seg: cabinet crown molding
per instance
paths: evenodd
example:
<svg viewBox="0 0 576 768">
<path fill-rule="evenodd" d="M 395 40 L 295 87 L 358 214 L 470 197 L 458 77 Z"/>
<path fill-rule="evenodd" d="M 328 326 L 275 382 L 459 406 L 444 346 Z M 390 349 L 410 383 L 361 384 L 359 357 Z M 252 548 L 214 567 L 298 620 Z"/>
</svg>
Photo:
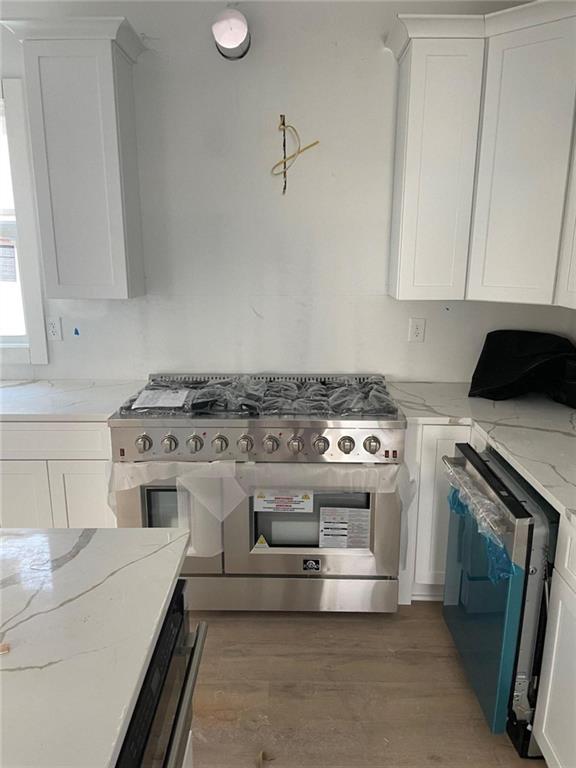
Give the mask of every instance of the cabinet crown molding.
<svg viewBox="0 0 576 768">
<path fill-rule="evenodd" d="M 385 45 L 394 55 L 397 59 L 401 58 L 411 39 L 418 38 L 429 38 L 433 39 L 452 38 L 483 38 L 485 34 L 485 17 L 481 15 L 437 14 L 399 14 L 395 23 L 385 41 Z"/>
<path fill-rule="evenodd" d="M 534 26 L 570 17 L 576 16 L 576 0 L 537 0 L 523 5 L 483 15 L 473 14 L 398 14 L 396 21 L 385 40 L 385 47 L 391 50 L 397 60 L 401 58 L 411 39 L 488 38 L 511 31 Z"/>
<path fill-rule="evenodd" d="M 146 49 L 142 40 L 125 17 L 67 17 L 65 18 L 39 18 L 0 20 L 0 24 L 14 34 L 20 42 L 47 40 L 113 40 L 131 61 L 135 62 L 140 54 Z"/>
</svg>

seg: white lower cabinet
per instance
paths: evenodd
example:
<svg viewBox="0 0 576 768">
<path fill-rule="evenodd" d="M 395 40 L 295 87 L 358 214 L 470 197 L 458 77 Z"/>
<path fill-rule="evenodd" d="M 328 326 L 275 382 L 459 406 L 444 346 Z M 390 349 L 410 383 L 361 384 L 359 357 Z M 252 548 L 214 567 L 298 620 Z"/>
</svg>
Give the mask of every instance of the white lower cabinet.
<svg viewBox="0 0 576 768">
<path fill-rule="evenodd" d="M 456 443 L 470 441 L 470 426 L 453 425 L 425 425 L 422 432 L 417 537 L 416 548 L 414 597 L 437 597 L 444 582 L 449 519 L 448 496 L 450 488 L 442 460 L 443 455 L 453 456 Z"/>
<path fill-rule="evenodd" d="M 576 593 L 555 569 L 552 585 L 540 687 L 535 717 L 534 732 L 547 764 L 548 768 L 575 768 L 576 764 Z"/>
<path fill-rule="evenodd" d="M 51 528 L 53 524 L 50 490 L 46 461 L 0 461 L 0 527 L 19 528 Z"/>
<path fill-rule="evenodd" d="M 103 461 L 48 461 L 48 470 L 54 522 L 54 527 L 86 528 L 107 528 L 116 526 L 115 517 L 107 502 L 108 490 L 107 462 Z"/>
</svg>

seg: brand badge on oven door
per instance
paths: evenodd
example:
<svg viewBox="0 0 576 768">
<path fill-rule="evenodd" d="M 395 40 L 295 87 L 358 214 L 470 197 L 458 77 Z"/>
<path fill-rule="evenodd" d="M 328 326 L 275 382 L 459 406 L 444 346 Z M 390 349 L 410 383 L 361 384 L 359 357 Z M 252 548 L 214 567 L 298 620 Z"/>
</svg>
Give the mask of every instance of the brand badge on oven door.
<svg viewBox="0 0 576 768">
<path fill-rule="evenodd" d="M 303 571 L 308 572 L 320 572 L 321 568 L 320 561 L 319 559 L 309 559 L 305 558 L 303 561 Z"/>
</svg>

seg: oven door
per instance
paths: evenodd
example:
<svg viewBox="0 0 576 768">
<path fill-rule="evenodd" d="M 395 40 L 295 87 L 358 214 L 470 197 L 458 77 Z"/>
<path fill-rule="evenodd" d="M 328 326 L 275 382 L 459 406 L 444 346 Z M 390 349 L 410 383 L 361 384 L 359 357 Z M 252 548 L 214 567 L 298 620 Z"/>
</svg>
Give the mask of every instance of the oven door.
<svg viewBox="0 0 576 768">
<path fill-rule="evenodd" d="M 311 493 L 312 501 L 304 512 L 269 508 L 253 495 L 246 497 L 224 520 L 224 569 L 226 574 L 253 574 L 331 576 L 373 576 L 397 578 L 399 561 L 401 508 L 397 493 L 371 493 L 325 489 Z"/>
<path fill-rule="evenodd" d="M 222 526 L 220 522 L 208 514 L 194 514 L 195 498 L 183 488 L 177 488 L 175 481 L 167 481 L 116 492 L 117 520 L 118 527 L 190 527 L 190 544 L 189 553 L 183 562 L 182 575 L 222 574 L 223 570 L 221 546 Z M 201 541 L 204 545 L 208 539 L 218 539 L 214 546 L 218 553 L 211 556 L 195 556 L 195 543 Z"/>
</svg>

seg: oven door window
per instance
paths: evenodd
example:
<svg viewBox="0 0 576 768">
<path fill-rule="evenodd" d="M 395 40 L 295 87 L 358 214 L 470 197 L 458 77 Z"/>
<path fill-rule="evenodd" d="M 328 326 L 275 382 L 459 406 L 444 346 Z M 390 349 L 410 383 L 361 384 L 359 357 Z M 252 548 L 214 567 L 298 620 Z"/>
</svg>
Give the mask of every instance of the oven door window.
<svg viewBox="0 0 576 768">
<path fill-rule="evenodd" d="M 258 547 L 284 548 L 288 547 L 358 549 L 370 549 L 372 522 L 371 497 L 369 493 L 344 492 L 324 493 L 314 493 L 313 508 L 311 512 L 262 511 L 254 511 L 253 497 L 250 497 L 250 509 L 252 545 Z"/>
<path fill-rule="evenodd" d="M 175 487 L 147 487 L 143 489 L 145 517 L 148 527 L 175 528 L 179 527 L 178 493 Z"/>
</svg>

